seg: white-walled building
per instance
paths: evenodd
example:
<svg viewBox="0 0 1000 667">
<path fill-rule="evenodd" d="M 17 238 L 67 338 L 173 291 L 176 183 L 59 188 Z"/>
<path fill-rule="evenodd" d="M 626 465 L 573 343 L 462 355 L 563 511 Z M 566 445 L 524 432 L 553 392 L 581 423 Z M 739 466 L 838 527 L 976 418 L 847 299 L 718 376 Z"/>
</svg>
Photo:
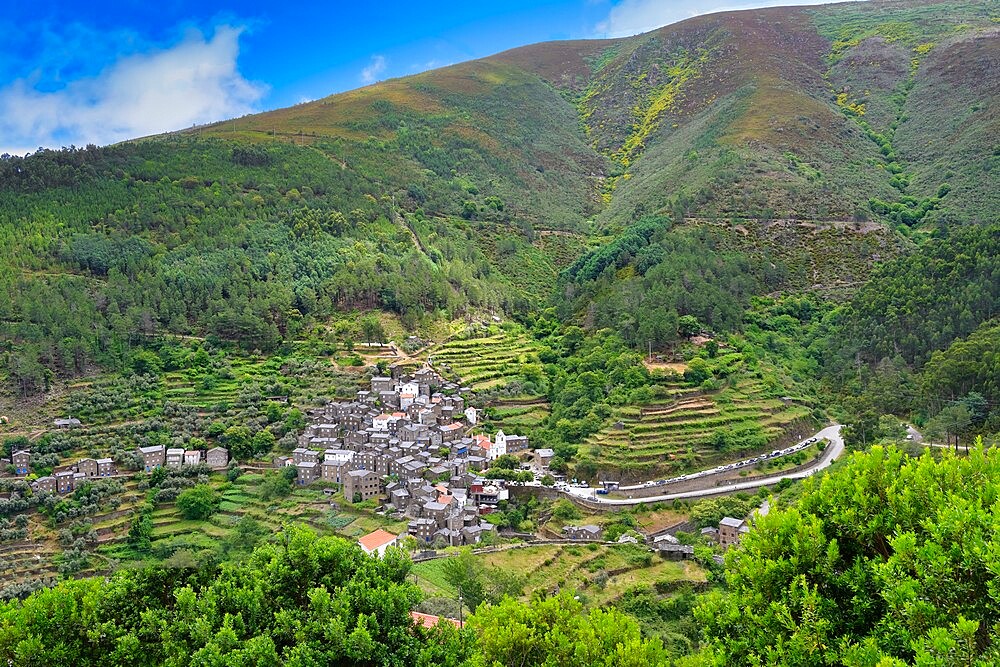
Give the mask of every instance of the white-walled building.
<svg viewBox="0 0 1000 667">
<path fill-rule="evenodd" d="M 386 550 L 391 546 L 397 545 L 400 537 L 382 529 L 379 529 L 360 538 L 358 543 L 364 552 L 369 555 L 376 554 L 380 557 L 384 556 Z"/>
</svg>

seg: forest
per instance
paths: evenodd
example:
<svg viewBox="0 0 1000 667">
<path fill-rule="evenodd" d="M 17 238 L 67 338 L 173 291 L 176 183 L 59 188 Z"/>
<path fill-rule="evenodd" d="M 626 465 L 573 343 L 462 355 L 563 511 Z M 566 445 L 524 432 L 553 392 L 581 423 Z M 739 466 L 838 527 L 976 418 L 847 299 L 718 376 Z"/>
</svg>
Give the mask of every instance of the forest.
<svg viewBox="0 0 1000 667">
<path fill-rule="evenodd" d="M 385 309 L 413 324 L 426 315 L 456 317 L 470 307 L 511 309 L 516 294 L 504 280 L 490 279 L 491 265 L 475 242 L 456 228 L 437 247 L 413 246 L 414 233 L 380 191 L 331 169 L 329 160 L 314 151 L 285 146 L 243 148 L 209 140 L 186 140 L 182 147 L 153 143 L 41 152 L 26 158 L 7 157 L 0 161 L 0 259 L 5 267 L 1 277 L 0 337 L 9 342 L 7 364 L 13 384 L 22 396 L 43 392 L 54 378 L 82 375 L 97 365 L 119 370 L 129 366 L 131 350 L 160 333 L 208 335 L 237 342 L 246 349 L 269 352 L 335 312 L 354 309 Z"/>
</svg>

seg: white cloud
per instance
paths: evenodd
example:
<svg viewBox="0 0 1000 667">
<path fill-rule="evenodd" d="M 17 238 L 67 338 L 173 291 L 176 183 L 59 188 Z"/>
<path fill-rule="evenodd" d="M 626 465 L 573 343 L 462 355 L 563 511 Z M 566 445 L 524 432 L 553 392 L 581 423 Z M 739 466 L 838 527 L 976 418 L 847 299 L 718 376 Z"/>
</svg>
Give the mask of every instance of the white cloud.
<svg viewBox="0 0 1000 667">
<path fill-rule="evenodd" d="M 624 0 L 613 6 L 606 19 L 600 22 L 595 29 L 596 37 L 623 37 L 649 31 L 672 23 L 703 14 L 724 11 L 772 6 L 781 6 L 829 3 L 833 0 Z"/>
<path fill-rule="evenodd" d="M 386 58 L 381 55 L 374 55 L 368 65 L 361 70 L 360 77 L 362 82 L 366 84 L 374 83 L 385 70 L 387 63 Z"/>
<path fill-rule="evenodd" d="M 21 79 L 0 90 L 0 152 L 23 153 L 26 146 L 58 147 L 66 145 L 105 144 L 243 115 L 253 111 L 267 88 L 246 80 L 238 70 L 240 28 L 219 25 L 210 40 L 196 30 L 188 32 L 181 42 L 170 48 L 122 57 L 96 76 L 76 80 L 53 92 L 38 91 L 31 79 Z"/>
</svg>

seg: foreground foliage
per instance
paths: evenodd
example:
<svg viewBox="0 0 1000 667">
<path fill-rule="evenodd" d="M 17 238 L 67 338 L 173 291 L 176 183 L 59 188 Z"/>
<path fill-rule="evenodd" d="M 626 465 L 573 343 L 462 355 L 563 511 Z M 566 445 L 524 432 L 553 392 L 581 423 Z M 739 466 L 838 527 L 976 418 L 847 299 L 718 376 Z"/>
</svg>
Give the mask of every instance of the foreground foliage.
<svg viewBox="0 0 1000 667">
<path fill-rule="evenodd" d="M 929 666 L 996 664 L 1000 653 L 996 640 L 1000 623 L 1000 451 L 977 449 L 964 459 L 946 453 L 940 462 L 929 454 L 912 460 L 899 450 L 876 447 L 869 453 L 855 454 L 838 472 L 809 483 L 798 505 L 769 513 L 727 558 L 728 593 L 709 596 L 695 612 L 705 629 L 709 645 L 702 664 L 749 665 L 877 665 L 885 667 L 912 663 Z"/>
<path fill-rule="evenodd" d="M 583 613 L 583 606 L 567 592 L 550 599 L 537 598 L 528 606 L 506 597 L 495 606 L 483 605 L 464 631 L 444 620 L 431 630 L 416 626 L 409 614 L 422 597 L 419 589 L 407 580 L 411 563 L 401 551 L 390 549 L 383 558 L 368 557 L 355 544 L 336 537 L 318 537 L 304 528 L 287 528 L 274 542 L 258 547 L 244 563 L 121 571 L 109 580 L 91 579 L 64 582 L 20 600 L 0 605 L 0 662 L 21 666 L 179 666 L 436 665 L 618 665 L 665 664 L 661 641 L 643 639 L 637 621 L 614 609 Z"/>
<path fill-rule="evenodd" d="M 0 661 L 16 665 L 215 665 L 416 664 L 422 660 L 437 663 L 432 652 L 437 649 L 414 631 L 408 613 L 419 597 L 416 587 L 405 582 L 410 561 L 394 552 L 381 560 L 370 558 L 349 542 L 334 538 L 318 538 L 306 531 L 292 530 L 282 537 L 281 544 L 261 546 L 245 564 L 199 570 L 167 569 L 120 572 L 107 583 L 96 579 L 65 582 L 24 600 L 0 607 Z"/>
</svg>

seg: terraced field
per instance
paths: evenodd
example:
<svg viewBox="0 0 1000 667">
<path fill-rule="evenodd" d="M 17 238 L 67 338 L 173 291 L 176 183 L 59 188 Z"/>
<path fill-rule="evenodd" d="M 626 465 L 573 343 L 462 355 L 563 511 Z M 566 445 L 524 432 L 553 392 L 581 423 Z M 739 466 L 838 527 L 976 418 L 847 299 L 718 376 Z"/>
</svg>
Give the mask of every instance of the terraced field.
<svg viewBox="0 0 1000 667">
<path fill-rule="evenodd" d="M 485 336 L 447 341 L 430 350 L 429 357 L 434 367 L 444 375 L 460 379 L 463 384 L 477 391 L 493 388 L 505 383 L 507 379 L 520 373 L 523 364 L 538 363 L 535 343 L 523 333 L 500 330 Z"/>
<path fill-rule="evenodd" d="M 286 383 L 285 388 L 295 397 L 307 397 L 311 395 L 349 393 L 357 389 L 357 373 L 347 369 L 339 369 L 333 364 L 313 364 L 304 372 L 297 370 L 292 378 L 282 369 L 286 361 L 279 357 L 264 358 L 231 356 L 224 367 L 208 374 L 198 370 L 176 371 L 163 374 L 163 398 L 169 401 L 206 410 L 222 405 L 231 405 L 237 400 L 243 387 L 248 384 L 256 384 L 266 387 L 280 381 Z"/>
<path fill-rule="evenodd" d="M 64 548 L 58 543 L 58 534 L 60 530 L 69 528 L 73 522 L 68 521 L 53 527 L 48 518 L 38 512 L 29 512 L 29 539 L 13 542 L 0 543 L 0 584 L 15 581 L 26 581 L 60 576 L 58 569 L 60 555 Z M 97 537 L 98 550 L 91 553 L 86 565 L 76 576 L 100 574 L 108 572 L 113 564 L 100 551 L 101 545 L 110 545 L 123 539 L 128 531 L 135 508 L 143 501 L 144 492 L 139 490 L 137 481 L 122 481 L 126 491 L 116 497 L 120 501 L 116 506 L 83 518 L 84 522 L 89 521 Z"/>
<path fill-rule="evenodd" d="M 335 509 L 330 506 L 330 498 L 320 489 L 296 489 L 288 498 L 277 500 L 264 500 L 258 492 L 263 476 L 255 474 L 245 474 L 223 491 L 218 512 L 205 521 L 185 521 L 173 504 L 160 505 L 153 513 L 152 549 L 154 553 L 168 554 L 180 549 L 190 549 L 194 551 L 217 548 L 218 542 L 230 536 L 233 527 L 244 516 L 252 517 L 270 534 L 276 533 L 282 526 L 292 522 L 304 523 L 323 534 L 336 533 L 353 539 L 380 527 L 398 531 L 405 530 L 405 524 L 389 521 L 370 514 L 364 514 L 347 507 Z"/>
<path fill-rule="evenodd" d="M 522 433 L 539 426 L 551 414 L 548 402 L 541 398 L 537 399 L 502 399 L 495 402 L 489 408 L 490 419 L 498 423 L 507 433 Z"/>
<path fill-rule="evenodd" d="M 665 561 L 640 546 L 627 544 L 583 544 L 579 545 L 542 545 L 501 551 L 479 556 L 486 565 L 526 575 L 523 599 L 528 599 L 533 591 L 553 591 L 567 587 L 579 591 L 584 602 L 589 606 L 599 607 L 614 602 L 629 588 L 661 582 L 689 581 L 698 582 L 705 581 L 705 572 L 694 563 Z M 442 567 L 444 560 L 434 560 L 414 564 L 413 570 L 419 586 L 430 596 L 454 598 L 457 593 L 444 577 Z"/>
<path fill-rule="evenodd" d="M 625 481 L 646 479 L 662 474 L 674 474 L 709 467 L 725 460 L 735 458 L 738 452 L 762 451 L 783 438 L 800 423 L 810 418 L 811 410 L 802 405 L 772 397 L 762 383 L 753 379 L 741 379 L 732 387 L 706 394 L 678 387 L 672 392 L 673 400 L 620 410 L 610 425 L 588 439 L 585 448 L 595 459 L 602 470 L 620 470 Z"/>
</svg>

